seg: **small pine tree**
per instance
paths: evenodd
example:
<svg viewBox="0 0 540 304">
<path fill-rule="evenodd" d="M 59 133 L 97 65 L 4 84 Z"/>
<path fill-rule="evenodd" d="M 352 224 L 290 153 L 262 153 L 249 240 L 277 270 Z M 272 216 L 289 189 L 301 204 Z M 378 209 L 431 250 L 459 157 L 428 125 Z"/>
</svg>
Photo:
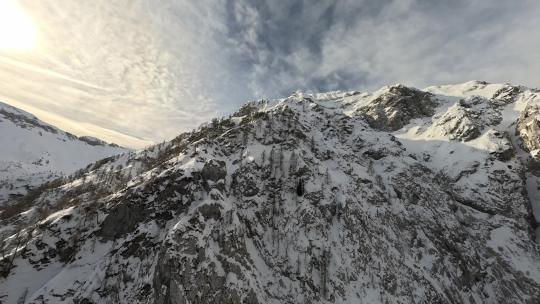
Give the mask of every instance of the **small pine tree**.
<svg viewBox="0 0 540 304">
<path fill-rule="evenodd" d="M 215 128 L 213 129 L 217 128 L 218 124 L 219 126 L 219 119 L 217 118 L 213 118 L 211 121 L 211 124 L 212 128 Z"/>
<path fill-rule="evenodd" d="M 369 175 L 374 175 L 375 173 L 374 169 L 373 162 L 371 159 L 369 162 L 367 171 Z"/>
<path fill-rule="evenodd" d="M 301 274 L 301 267 L 300 254 L 298 254 L 297 257 L 297 268 L 296 273 L 299 278 Z"/>
<path fill-rule="evenodd" d="M 326 298 L 328 291 L 327 285 L 328 277 L 328 275 L 329 253 L 327 249 L 323 249 L 321 260 L 322 260 L 321 271 L 321 288 L 323 297 Z"/>
<path fill-rule="evenodd" d="M 266 161 L 266 150 L 263 150 L 261 156 L 261 166 L 264 166 Z"/>
<path fill-rule="evenodd" d="M 329 170 L 330 169 L 326 168 L 325 177 L 325 184 L 328 185 L 330 184 L 330 177 Z"/>
<path fill-rule="evenodd" d="M 284 146 L 280 145 L 279 160 L 279 168 L 282 172 L 283 170 L 283 162 L 284 164 L 283 159 L 284 161 L 283 147 Z"/>
<path fill-rule="evenodd" d="M 243 132 L 242 137 L 242 145 L 245 146 L 247 145 L 248 139 L 248 134 L 247 132 Z"/>
<path fill-rule="evenodd" d="M 297 154 L 293 151 L 290 158 L 289 163 L 289 170 L 290 174 L 295 174 L 297 169 L 298 163 Z"/>
<path fill-rule="evenodd" d="M 273 146 L 270 152 L 269 159 L 269 163 L 271 170 L 272 172 L 273 170 L 275 158 L 275 150 Z"/>
<path fill-rule="evenodd" d="M 296 191 L 296 192 L 298 196 L 303 196 L 304 194 L 305 189 L 304 188 L 304 183 L 302 179 L 300 179 L 297 184 Z"/>
<path fill-rule="evenodd" d="M 239 167 L 242 167 L 243 165 L 243 155 L 244 151 L 242 148 L 239 153 Z"/>
</svg>

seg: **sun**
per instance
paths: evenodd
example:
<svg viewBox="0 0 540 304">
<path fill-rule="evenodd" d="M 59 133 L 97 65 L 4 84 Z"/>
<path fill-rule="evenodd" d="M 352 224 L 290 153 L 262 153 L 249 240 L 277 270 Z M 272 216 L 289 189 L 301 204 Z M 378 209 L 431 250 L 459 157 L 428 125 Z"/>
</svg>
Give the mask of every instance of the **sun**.
<svg viewBox="0 0 540 304">
<path fill-rule="evenodd" d="M 31 18 L 30 18 L 15 0 L 0 0 L 0 51 L 5 50 L 26 51 L 35 48 L 37 40 L 37 29 Z"/>
</svg>

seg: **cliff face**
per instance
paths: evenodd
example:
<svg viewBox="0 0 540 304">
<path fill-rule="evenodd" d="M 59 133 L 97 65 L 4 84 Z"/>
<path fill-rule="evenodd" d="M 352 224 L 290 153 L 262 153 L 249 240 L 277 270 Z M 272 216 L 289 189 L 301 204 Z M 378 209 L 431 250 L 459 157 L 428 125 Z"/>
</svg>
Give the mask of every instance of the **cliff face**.
<svg viewBox="0 0 540 304">
<path fill-rule="evenodd" d="M 540 101 L 536 91 L 518 87 L 473 82 L 460 85 L 431 87 L 423 91 L 402 86 L 385 87 L 375 93 L 343 92 L 309 95 L 299 93 L 281 100 L 250 102 L 228 119 L 216 120 L 170 142 L 140 152 L 102 160 L 63 185 L 46 187 L 32 196 L 33 209 L 3 217 L 4 234 L 0 299 L 5 302 L 50 303 L 313 303 L 536 303 L 540 296 L 540 251 L 534 237 L 537 177 L 530 173 L 529 156 L 522 146 L 532 150 L 531 142 L 538 141 L 538 132 L 528 128 L 524 111 Z"/>
<path fill-rule="evenodd" d="M 538 104 L 531 104 L 526 107 L 521 114 L 519 120 L 518 128 L 517 130 L 520 136 L 523 140 L 524 145 L 526 149 L 532 152 L 536 155 L 536 150 L 540 149 L 540 139 L 538 135 L 540 131 L 540 108 Z"/>
</svg>

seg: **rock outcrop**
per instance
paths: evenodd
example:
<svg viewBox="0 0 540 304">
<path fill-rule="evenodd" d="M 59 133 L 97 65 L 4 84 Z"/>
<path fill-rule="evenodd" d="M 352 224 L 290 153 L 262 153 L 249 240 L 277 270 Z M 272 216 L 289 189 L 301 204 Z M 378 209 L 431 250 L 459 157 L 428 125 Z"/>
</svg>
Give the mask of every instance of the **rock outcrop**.
<svg viewBox="0 0 540 304">
<path fill-rule="evenodd" d="M 517 127 L 517 131 L 519 135 L 522 139 L 525 147 L 528 151 L 540 150 L 540 105 L 536 104 L 531 104 L 526 107 L 521 113 L 518 123 Z"/>
<path fill-rule="evenodd" d="M 435 113 L 436 103 L 432 94 L 412 88 L 409 88 L 402 85 L 390 86 L 386 91 L 375 98 L 369 104 L 359 108 L 358 111 L 363 114 L 371 127 L 379 130 L 394 131 L 401 129 L 404 125 L 408 124 L 411 119 L 429 116 L 431 116 Z"/>
</svg>

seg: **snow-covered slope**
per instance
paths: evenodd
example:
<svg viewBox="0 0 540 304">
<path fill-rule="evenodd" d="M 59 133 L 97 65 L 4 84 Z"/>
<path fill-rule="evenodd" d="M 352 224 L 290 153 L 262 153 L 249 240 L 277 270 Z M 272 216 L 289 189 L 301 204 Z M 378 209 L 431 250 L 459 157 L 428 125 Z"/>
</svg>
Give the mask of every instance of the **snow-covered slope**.
<svg viewBox="0 0 540 304">
<path fill-rule="evenodd" d="M 355 303 L 537 303 L 540 298 L 540 250 L 534 232 L 540 218 L 538 182 L 540 167 L 538 160 L 540 92 L 522 87 L 472 82 L 463 84 L 432 87 L 420 90 L 399 85 L 384 87 L 375 92 L 334 92 L 314 95 L 297 93 L 285 99 L 250 102 L 232 116 L 206 124 L 169 142 L 140 151 L 98 161 L 61 185 L 49 185 L 27 198 L 18 211 L 2 215 L 2 246 L 0 299 L 6 303 Z"/>
<path fill-rule="evenodd" d="M 0 102 L 0 205 L 24 194 L 30 189 L 47 181 L 70 174 L 92 162 L 110 155 L 127 152 L 127 149 L 112 145 L 91 137 L 77 137 L 41 121 L 31 114 L 6 104 Z"/>
</svg>

